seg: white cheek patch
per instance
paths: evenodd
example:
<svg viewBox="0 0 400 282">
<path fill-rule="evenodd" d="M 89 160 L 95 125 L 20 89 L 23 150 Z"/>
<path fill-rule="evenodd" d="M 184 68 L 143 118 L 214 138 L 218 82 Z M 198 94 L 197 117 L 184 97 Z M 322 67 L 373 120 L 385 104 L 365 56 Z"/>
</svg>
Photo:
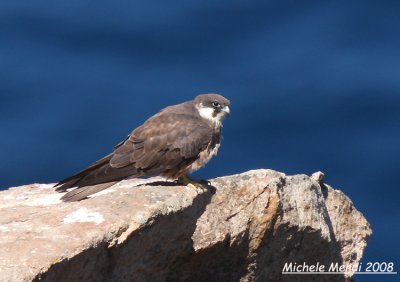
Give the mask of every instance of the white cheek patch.
<svg viewBox="0 0 400 282">
<path fill-rule="evenodd" d="M 216 120 L 216 117 L 213 117 L 214 110 L 211 108 L 205 107 L 202 107 L 198 108 L 198 109 L 200 116 L 204 118 L 209 120 L 214 121 Z"/>
<path fill-rule="evenodd" d="M 227 113 L 229 113 L 229 109 L 228 107 L 226 111 L 222 111 L 213 116 L 214 112 L 214 109 L 209 107 L 203 107 L 201 103 L 201 105 L 196 107 L 201 117 L 210 121 L 217 127 L 222 127 L 222 121 Z"/>
</svg>

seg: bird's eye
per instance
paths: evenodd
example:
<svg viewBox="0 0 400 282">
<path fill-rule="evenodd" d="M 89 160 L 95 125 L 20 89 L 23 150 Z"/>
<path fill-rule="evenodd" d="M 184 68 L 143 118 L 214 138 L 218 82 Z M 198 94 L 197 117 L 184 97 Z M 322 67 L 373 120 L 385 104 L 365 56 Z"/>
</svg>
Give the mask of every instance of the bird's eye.
<svg viewBox="0 0 400 282">
<path fill-rule="evenodd" d="M 220 103 L 216 101 L 215 101 L 212 103 L 213 107 L 220 107 Z"/>
</svg>

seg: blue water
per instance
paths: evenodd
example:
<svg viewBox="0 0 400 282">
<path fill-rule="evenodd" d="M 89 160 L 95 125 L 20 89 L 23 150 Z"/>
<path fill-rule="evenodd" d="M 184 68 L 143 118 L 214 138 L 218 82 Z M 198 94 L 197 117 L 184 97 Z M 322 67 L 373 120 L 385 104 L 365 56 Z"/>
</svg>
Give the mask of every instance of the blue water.
<svg viewBox="0 0 400 282">
<path fill-rule="evenodd" d="M 208 178 L 237 173 L 256 168 L 270 168 L 290 174 L 304 173 L 309 174 L 322 169 L 326 174 L 326 182 L 345 192 L 371 223 L 374 231 L 362 262 L 393 261 L 398 271 L 400 260 L 400 224 L 398 172 L 400 165 L 400 1 L 203 1 L 108 1 L 0 1 L 0 188 L 36 182 L 54 182 L 77 171 L 106 154 L 135 127 L 164 106 L 191 99 L 201 92 L 219 92 L 232 101 L 232 114 L 225 124 L 225 137 L 219 154 L 207 167 L 196 173 L 195 177 Z M 356 281 L 377 281 L 375 276 L 358 276 Z M 400 277 L 380 276 L 378 281 L 397 281 Z"/>
</svg>

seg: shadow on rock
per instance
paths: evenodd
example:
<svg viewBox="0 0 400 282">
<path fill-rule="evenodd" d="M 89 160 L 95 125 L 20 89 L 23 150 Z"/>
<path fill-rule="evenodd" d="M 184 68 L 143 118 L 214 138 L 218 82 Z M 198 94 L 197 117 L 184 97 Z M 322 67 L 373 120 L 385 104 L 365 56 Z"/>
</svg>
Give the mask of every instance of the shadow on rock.
<svg viewBox="0 0 400 282">
<path fill-rule="evenodd" d="M 176 261 L 189 254 L 193 253 L 193 243 L 191 237 L 196 227 L 196 223 L 210 201 L 215 188 L 211 187 L 208 191 L 197 196 L 194 200 L 192 205 L 177 212 L 153 218 L 144 226 L 131 233 L 122 243 L 110 246 L 110 242 L 104 241 L 98 245 L 86 250 L 70 259 L 55 264 L 44 274 L 37 276 L 34 281 L 145 281 L 165 281 Z"/>
</svg>

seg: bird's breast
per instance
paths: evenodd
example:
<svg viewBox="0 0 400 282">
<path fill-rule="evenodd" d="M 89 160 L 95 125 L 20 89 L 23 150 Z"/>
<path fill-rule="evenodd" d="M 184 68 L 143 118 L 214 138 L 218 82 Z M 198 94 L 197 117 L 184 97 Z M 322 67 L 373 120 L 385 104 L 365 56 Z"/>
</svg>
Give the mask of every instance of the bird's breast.
<svg viewBox="0 0 400 282">
<path fill-rule="evenodd" d="M 212 157 L 216 155 L 220 146 L 220 143 L 215 144 L 211 144 L 211 142 L 208 147 L 204 150 L 199 153 L 199 156 L 197 160 L 190 165 L 189 171 L 192 172 L 197 170 L 204 166 L 207 162 L 209 162 Z"/>
</svg>

